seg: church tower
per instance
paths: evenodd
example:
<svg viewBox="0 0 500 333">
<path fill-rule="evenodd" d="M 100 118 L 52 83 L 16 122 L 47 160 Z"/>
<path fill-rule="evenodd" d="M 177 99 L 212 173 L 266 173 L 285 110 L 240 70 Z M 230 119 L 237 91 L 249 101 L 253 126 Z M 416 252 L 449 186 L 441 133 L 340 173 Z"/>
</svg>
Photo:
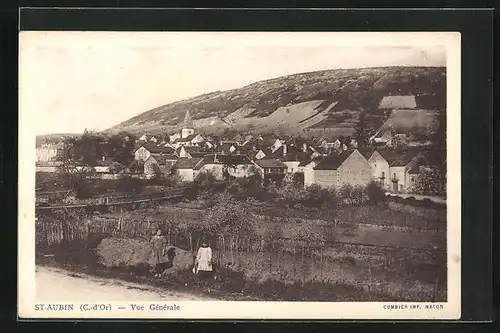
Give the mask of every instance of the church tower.
<svg viewBox="0 0 500 333">
<path fill-rule="evenodd" d="M 185 116 L 182 129 L 181 132 L 181 138 L 185 138 L 193 134 L 194 134 L 194 129 L 193 122 L 190 115 L 189 110 L 187 110 Z"/>
</svg>

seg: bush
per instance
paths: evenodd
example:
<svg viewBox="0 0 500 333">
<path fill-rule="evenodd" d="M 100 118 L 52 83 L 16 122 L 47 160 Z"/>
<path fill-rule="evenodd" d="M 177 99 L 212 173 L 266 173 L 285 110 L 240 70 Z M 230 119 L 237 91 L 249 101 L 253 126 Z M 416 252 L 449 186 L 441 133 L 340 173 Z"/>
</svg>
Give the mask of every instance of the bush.
<svg viewBox="0 0 500 333">
<path fill-rule="evenodd" d="M 137 160 L 134 160 L 128 167 L 129 171 L 133 173 L 139 174 L 144 172 L 144 164 L 141 162 Z"/>
<path fill-rule="evenodd" d="M 373 181 L 366 186 L 366 187 L 365 191 L 368 198 L 368 203 L 372 205 L 377 205 L 382 202 L 386 201 L 385 191 L 380 187 L 380 185 Z"/>
<path fill-rule="evenodd" d="M 212 172 L 202 172 L 197 175 L 195 182 L 198 186 L 199 189 L 207 190 L 211 190 L 213 188 L 215 181 L 216 183 L 216 178 Z"/>
<path fill-rule="evenodd" d="M 353 186 L 349 184 L 346 184 L 341 187 L 340 191 L 340 195 L 344 202 L 348 204 L 358 205 L 362 204 L 368 200 L 367 194 L 365 193 L 365 189 L 361 186 L 359 185 Z"/>
<path fill-rule="evenodd" d="M 302 205 L 310 207 L 321 208 L 336 207 L 338 202 L 338 198 L 334 189 L 332 188 L 323 188 L 318 185 L 314 184 L 308 187 L 307 187 L 302 200 Z"/>
</svg>

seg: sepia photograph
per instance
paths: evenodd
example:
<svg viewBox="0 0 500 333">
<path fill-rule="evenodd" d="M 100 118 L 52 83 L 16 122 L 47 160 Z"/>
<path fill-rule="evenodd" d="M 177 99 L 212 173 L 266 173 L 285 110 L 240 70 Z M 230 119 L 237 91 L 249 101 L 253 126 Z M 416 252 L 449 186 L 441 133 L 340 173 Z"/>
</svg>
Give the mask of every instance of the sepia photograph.
<svg viewBox="0 0 500 333">
<path fill-rule="evenodd" d="M 348 33 L 337 33 L 45 32 L 20 32 L 19 73 L 19 309 L 26 317 L 173 318 L 224 318 L 419 319 L 460 318 L 460 35 L 456 33 Z"/>
</svg>

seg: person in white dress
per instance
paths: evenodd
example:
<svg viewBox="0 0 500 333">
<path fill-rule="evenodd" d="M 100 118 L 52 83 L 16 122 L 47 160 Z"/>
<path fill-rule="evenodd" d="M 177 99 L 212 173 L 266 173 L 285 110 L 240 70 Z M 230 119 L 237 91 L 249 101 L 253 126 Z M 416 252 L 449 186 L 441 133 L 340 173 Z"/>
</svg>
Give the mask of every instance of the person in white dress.
<svg viewBox="0 0 500 333">
<path fill-rule="evenodd" d="M 202 242 L 202 246 L 198 250 L 194 265 L 193 272 L 201 277 L 206 277 L 210 275 L 213 271 L 212 262 L 212 249 L 208 246 L 207 242 Z"/>
</svg>

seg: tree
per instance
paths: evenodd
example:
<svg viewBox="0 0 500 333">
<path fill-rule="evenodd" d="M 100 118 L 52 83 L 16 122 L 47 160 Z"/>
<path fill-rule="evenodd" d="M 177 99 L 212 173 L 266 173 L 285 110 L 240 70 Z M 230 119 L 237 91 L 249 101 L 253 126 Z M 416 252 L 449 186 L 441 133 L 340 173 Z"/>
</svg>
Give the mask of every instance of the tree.
<svg viewBox="0 0 500 333">
<path fill-rule="evenodd" d="M 229 193 L 222 193 L 217 195 L 215 204 L 212 208 L 208 209 L 204 219 L 204 224 L 203 228 L 205 233 L 210 234 L 218 234 L 226 236 L 232 236 L 242 238 L 248 238 L 255 232 L 255 222 L 249 209 L 242 203 L 237 201 Z"/>
<path fill-rule="evenodd" d="M 367 195 L 368 199 L 368 203 L 372 205 L 377 205 L 382 202 L 386 201 L 385 191 L 383 190 L 381 186 L 374 181 L 371 181 L 366 187 L 365 191 Z"/>
<path fill-rule="evenodd" d="M 87 198 L 91 197 L 93 192 L 88 180 L 94 173 L 93 168 L 90 166 L 77 163 L 72 160 L 64 160 L 62 165 L 58 167 L 58 172 L 62 183 L 65 187 L 69 188 L 74 191 L 77 198 Z"/>
<path fill-rule="evenodd" d="M 134 160 L 135 140 L 135 136 L 132 135 L 126 132 L 120 132 L 120 133 L 113 135 L 107 139 L 105 146 L 105 152 L 107 156 L 112 156 L 118 162 L 124 165 L 128 165 Z"/>
<path fill-rule="evenodd" d="M 354 139 L 357 141 L 359 146 L 362 147 L 367 145 L 368 143 L 369 138 L 372 134 L 373 130 L 372 129 L 368 127 L 368 125 L 366 121 L 366 115 L 367 115 L 366 111 L 361 111 L 363 112 L 360 112 L 358 120 L 355 127 Z"/>
<path fill-rule="evenodd" d="M 413 192 L 423 195 L 445 195 L 446 193 L 445 189 L 446 183 L 446 172 L 441 168 L 435 167 L 423 169 L 418 175 L 413 186 Z"/>
<path fill-rule="evenodd" d="M 133 160 L 129 165 L 128 168 L 131 173 L 143 173 L 144 171 L 144 166 L 143 162 L 137 160 Z"/>
</svg>

